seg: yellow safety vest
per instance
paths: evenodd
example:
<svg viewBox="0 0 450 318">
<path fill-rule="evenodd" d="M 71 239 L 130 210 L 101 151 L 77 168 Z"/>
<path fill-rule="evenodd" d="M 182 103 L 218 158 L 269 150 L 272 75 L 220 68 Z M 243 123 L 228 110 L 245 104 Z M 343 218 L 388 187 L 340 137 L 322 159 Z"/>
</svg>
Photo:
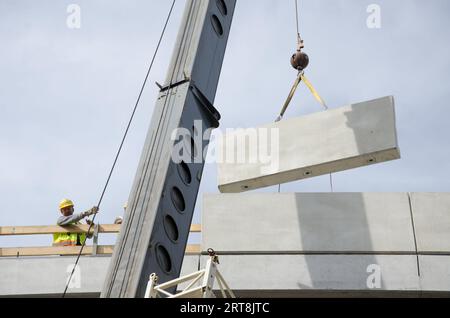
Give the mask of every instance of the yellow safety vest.
<svg viewBox="0 0 450 318">
<path fill-rule="evenodd" d="M 86 233 L 54 233 L 53 236 L 53 246 L 77 246 L 78 241 L 81 245 L 85 243 L 86 237 Z"/>
</svg>

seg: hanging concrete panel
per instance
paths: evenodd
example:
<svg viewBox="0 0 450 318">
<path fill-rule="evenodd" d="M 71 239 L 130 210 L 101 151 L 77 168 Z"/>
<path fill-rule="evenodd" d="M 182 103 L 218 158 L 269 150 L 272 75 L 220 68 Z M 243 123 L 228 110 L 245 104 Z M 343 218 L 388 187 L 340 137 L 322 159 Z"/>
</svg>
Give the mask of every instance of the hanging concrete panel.
<svg viewBox="0 0 450 318">
<path fill-rule="evenodd" d="M 345 253 L 351 252 L 364 253 L 415 253 L 414 237 L 408 197 L 407 193 L 249 193 L 244 194 L 227 194 L 205 195 L 203 200 L 202 221 L 202 248 L 204 252 L 210 247 L 221 253 Z"/>
<path fill-rule="evenodd" d="M 336 109 L 291 119 L 253 129 L 239 130 L 225 134 L 218 142 L 218 180 L 219 188 L 222 193 L 236 193 L 298 180 L 401 158 L 397 141 L 394 102 L 394 98 L 390 96 L 366 102 L 350 105 Z"/>
<path fill-rule="evenodd" d="M 417 242 L 417 247 L 419 252 L 427 252 L 450 253 L 450 193 L 411 193 L 411 203 L 414 220 Z"/>
</svg>

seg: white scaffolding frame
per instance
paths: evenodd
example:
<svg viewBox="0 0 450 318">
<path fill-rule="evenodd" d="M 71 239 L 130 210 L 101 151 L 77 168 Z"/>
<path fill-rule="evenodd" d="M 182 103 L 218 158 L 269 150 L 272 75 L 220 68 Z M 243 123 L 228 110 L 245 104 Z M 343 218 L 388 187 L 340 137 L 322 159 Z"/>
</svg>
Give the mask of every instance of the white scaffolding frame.
<svg viewBox="0 0 450 318">
<path fill-rule="evenodd" d="M 220 289 L 221 296 L 224 298 L 237 298 L 228 285 L 219 271 L 217 267 L 219 263 L 218 258 L 212 250 L 208 250 L 210 257 L 204 269 L 182 277 L 159 285 L 157 284 L 158 278 L 155 273 L 150 276 L 145 295 L 145 298 L 216 298 L 216 296 L 213 292 L 214 283 L 216 279 Z M 183 290 L 173 294 L 167 291 L 167 290 L 183 283 L 189 283 Z"/>
</svg>

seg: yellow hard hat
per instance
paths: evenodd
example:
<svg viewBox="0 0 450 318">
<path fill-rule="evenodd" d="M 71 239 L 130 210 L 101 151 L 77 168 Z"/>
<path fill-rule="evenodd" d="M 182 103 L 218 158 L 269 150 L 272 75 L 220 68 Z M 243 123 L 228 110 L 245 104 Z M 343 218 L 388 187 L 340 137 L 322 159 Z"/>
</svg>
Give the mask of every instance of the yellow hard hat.
<svg viewBox="0 0 450 318">
<path fill-rule="evenodd" d="M 64 208 L 74 206 L 74 205 L 72 201 L 68 199 L 64 199 L 60 202 L 59 207 L 60 210 Z"/>
</svg>

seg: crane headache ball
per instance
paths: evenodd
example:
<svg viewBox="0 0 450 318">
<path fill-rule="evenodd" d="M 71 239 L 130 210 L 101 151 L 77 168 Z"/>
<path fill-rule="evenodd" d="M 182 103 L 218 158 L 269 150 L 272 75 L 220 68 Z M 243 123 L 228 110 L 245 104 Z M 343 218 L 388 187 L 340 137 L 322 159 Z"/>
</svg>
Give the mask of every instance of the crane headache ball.
<svg viewBox="0 0 450 318">
<path fill-rule="evenodd" d="M 296 53 L 292 55 L 291 59 L 291 63 L 292 67 L 299 71 L 301 71 L 305 69 L 308 65 L 309 63 L 309 59 L 308 55 L 300 51 L 297 51 Z"/>
</svg>

